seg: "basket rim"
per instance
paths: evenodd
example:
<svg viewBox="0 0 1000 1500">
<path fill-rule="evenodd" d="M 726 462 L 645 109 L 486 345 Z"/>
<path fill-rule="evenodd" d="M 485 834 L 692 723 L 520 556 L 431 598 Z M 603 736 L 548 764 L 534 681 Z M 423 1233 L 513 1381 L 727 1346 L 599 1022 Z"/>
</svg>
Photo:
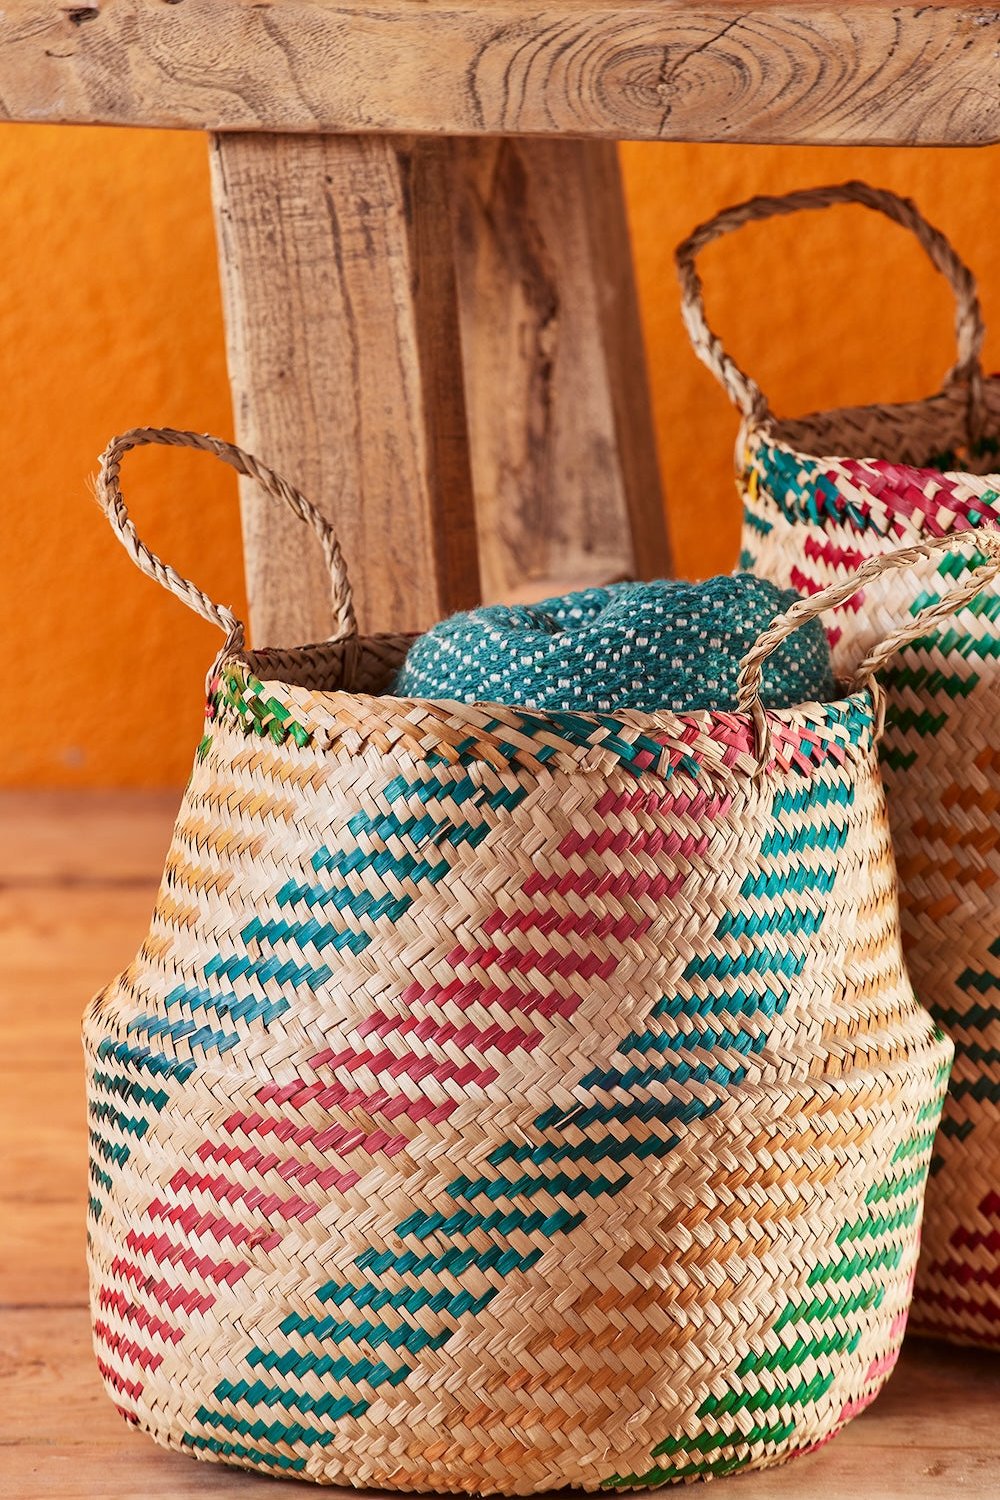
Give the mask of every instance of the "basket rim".
<svg viewBox="0 0 1000 1500">
<path fill-rule="evenodd" d="M 957 403 L 960 393 L 944 390 L 914 401 L 875 403 L 817 409 L 795 417 L 778 417 L 769 412 L 760 418 L 747 417 L 741 425 L 739 443 L 740 450 L 762 439 L 790 456 L 807 459 L 825 468 L 861 470 L 920 486 L 929 482 L 950 481 L 946 497 L 952 501 L 962 498 L 961 490 L 965 490 L 970 498 L 981 500 L 984 494 L 1000 490 L 1000 469 L 982 475 L 959 469 L 946 469 L 879 458 L 861 454 L 829 453 L 800 447 L 783 434 L 783 429 L 793 429 L 821 419 L 827 421 L 866 414 L 887 416 Z M 1000 433 L 1000 373 L 986 378 L 983 386 L 996 396 L 998 437 Z M 1000 519 L 1000 497 L 998 493 L 995 506 L 984 506 L 974 525 L 990 519 Z M 870 498 L 873 505 L 879 504 L 880 496 L 873 494 Z M 955 516 L 953 520 L 971 520 L 966 516 Z"/>
<path fill-rule="evenodd" d="M 427 708 L 446 709 L 457 717 L 472 711 L 487 711 L 501 718 L 508 715 L 526 715 L 555 723 L 569 718 L 589 721 L 599 728 L 611 722 L 641 729 L 667 728 L 674 724 L 708 726 L 720 719 L 752 724 L 751 715 L 734 710 L 689 710 L 685 711 L 624 709 L 607 711 L 545 709 L 484 699 L 473 701 L 415 698 L 386 693 L 354 692 L 344 688 L 328 689 L 302 688 L 279 677 L 259 676 L 262 685 L 304 692 L 318 699 L 370 705 L 392 705 L 394 714 Z M 768 718 L 789 719 L 808 709 L 834 710 L 870 700 L 871 696 L 867 687 L 852 690 L 845 680 L 836 678 L 836 685 L 844 690 L 841 696 L 828 700 L 805 700 L 801 703 L 780 708 L 767 707 Z M 272 648 L 256 648 L 232 654 L 220 664 L 220 672 L 242 667 L 254 671 L 256 658 L 266 655 Z M 327 640 L 281 649 L 281 654 L 288 657 L 349 644 L 345 641 Z M 360 643 L 418 639 L 420 633 L 406 636 L 390 633 L 375 633 L 354 638 Z"/>
<path fill-rule="evenodd" d="M 652 775 L 660 780 L 693 761 L 706 771 L 751 780 L 760 774 L 754 717 L 736 710 L 643 711 L 627 709 L 607 713 L 529 708 L 503 703 L 416 699 L 336 688 L 307 688 L 280 675 L 257 675 L 271 655 L 287 665 L 316 652 L 406 640 L 400 635 L 382 634 L 294 646 L 275 652 L 246 650 L 230 654 L 220 662 L 210 688 L 208 734 L 219 721 L 276 740 L 330 751 L 342 743 L 353 755 L 375 740 L 386 753 L 397 745 L 417 758 L 440 754 L 450 761 L 536 762 L 539 770 L 555 761 L 563 769 L 607 776 L 609 758 L 626 763 L 633 776 Z M 793 762 L 818 766 L 830 757 L 863 759 L 875 746 L 880 706 L 868 685 L 854 690 L 840 681 L 841 696 L 824 703 L 812 702 L 765 710 L 775 743 L 769 770 L 787 770 Z"/>
</svg>

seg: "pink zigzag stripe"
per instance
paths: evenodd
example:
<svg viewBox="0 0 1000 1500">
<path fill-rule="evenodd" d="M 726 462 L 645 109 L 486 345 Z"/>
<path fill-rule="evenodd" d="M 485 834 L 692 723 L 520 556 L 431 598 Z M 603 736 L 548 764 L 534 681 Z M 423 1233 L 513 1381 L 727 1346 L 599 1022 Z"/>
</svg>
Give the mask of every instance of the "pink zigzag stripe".
<svg viewBox="0 0 1000 1500">
<path fill-rule="evenodd" d="M 357 1152 L 394 1154 L 409 1144 L 406 1135 L 335 1125 L 320 1129 L 288 1117 L 308 1106 L 435 1121 L 447 1118 L 458 1101 L 433 1105 L 426 1098 L 354 1088 L 340 1076 L 331 1083 L 300 1078 L 281 1085 L 265 1084 L 255 1094 L 261 1111 L 232 1113 L 222 1127 L 230 1135 L 258 1136 L 343 1156 Z M 405 1054 L 399 1058 L 384 1046 L 377 1050 L 327 1047 L 310 1058 L 310 1067 L 349 1073 L 364 1069 L 377 1076 L 482 1086 L 496 1080 L 497 1069 L 476 1062 Z M 544 1035 L 538 1028 L 460 1025 L 429 1017 L 394 1018 L 377 1012 L 360 1024 L 359 1034 L 396 1034 L 434 1045 L 509 1052 L 538 1045 Z M 456 975 L 447 986 L 409 986 L 402 1003 L 490 1007 L 551 1017 L 572 1015 L 583 996 L 499 986 Z M 532 954 L 494 943 L 454 948 L 448 958 L 455 969 L 487 968 L 533 976 L 554 974 L 583 981 L 612 974 L 618 959 L 563 951 L 563 946 Z M 495 913 L 484 925 L 484 938 L 532 932 L 568 940 L 587 936 L 627 942 L 648 928 L 652 919 L 623 913 L 619 917 L 535 909 L 527 912 Z M 333 1163 L 325 1167 L 257 1146 L 205 1141 L 197 1151 L 198 1161 L 240 1168 L 260 1179 L 275 1172 L 285 1181 L 343 1191 L 360 1181 L 360 1174 Z M 632 854 L 690 856 L 707 846 L 708 831 L 669 834 L 658 828 L 625 828 L 582 836 L 572 828 L 561 842 L 560 853 L 575 864 L 585 855 Z M 220 1174 L 181 1168 L 169 1180 L 171 1194 L 198 1193 L 257 1212 L 266 1218 L 305 1221 L 319 1210 L 296 1193 L 286 1198 Z M 233 1285 L 249 1272 L 249 1260 L 213 1259 L 160 1233 L 131 1230 L 125 1242 L 132 1253 L 161 1267 L 194 1271 L 217 1283 Z M 686 873 L 645 875 L 568 870 L 563 877 L 536 884 L 529 894 L 543 897 L 555 890 L 643 898 L 661 899 L 681 887 Z M 188 1235 L 208 1235 L 218 1243 L 277 1246 L 282 1233 L 261 1227 L 254 1230 L 194 1204 L 156 1200 L 147 1209 L 148 1220 L 175 1224 Z M 602 798 L 605 815 L 649 816 L 668 806 L 702 823 L 725 810 L 729 799 L 631 789 Z M 133 1284 L 153 1303 L 191 1313 L 207 1311 L 215 1298 L 151 1276 L 140 1265 L 121 1256 L 112 1264 L 112 1275 Z M 102 1299 L 122 1317 L 172 1343 L 184 1333 L 118 1293 L 102 1288 Z M 102 1320 L 98 1334 L 116 1361 L 154 1371 L 164 1355 L 114 1332 Z M 109 1384 L 133 1401 L 141 1394 L 142 1385 L 105 1363 Z"/>
<path fill-rule="evenodd" d="M 360 1023 L 354 1032 L 360 1039 L 374 1034 L 383 1039 L 392 1034 L 411 1035 L 424 1042 L 442 1045 L 453 1043 L 460 1047 L 480 1051 L 497 1050 L 507 1055 L 519 1050 L 530 1050 L 541 1042 L 543 1034 L 540 1030 L 527 1030 L 523 1027 L 503 1028 L 498 1021 L 483 1029 L 470 1023 L 461 1026 L 456 1023 L 436 1020 L 428 1016 L 400 1015 L 394 1016 L 378 1010 Z"/>
<path fill-rule="evenodd" d="M 131 1380 L 111 1366 L 99 1356 L 96 1361 L 101 1374 L 118 1393 L 130 1397 L 133 1401 L 138 1399 L 144 1387 L 142 1383 Z M 118 1409 L 123 1416 L 132 1421 L 136 1420 L 134 1413 L 119 1405 Z"/>
<path fill-rule="evenodd" d="M 996 506 L 942 474 L 877 460 L 862 463 L 856 460 L 842 460 L 841 470 L 855 486 L 876 496 L 898 534 L 914 525 L 927 535 L 942 536 L 956 529 L 966 529 L 969 522 L 997 516 Z M 840 487 L 841 475 L 831 472 L 826 476 L 836 489 Z"/>
<path fill-rule="evenodd" d="M 250 1228 L 219 1215 L 202 1211 L 193 1204 L 167 1204 L 156 1198 L 151 1203 L 147 1211 L 150 1218 L 180 1225 L 189 1233 L 209 1236 L 221 1244 L 228 1240 L 235 1246 L 251 1242 L 265 1251 L 275 1249 L 283 1237 L 280 1231 L 269 1232 Z"/>
<path fill-rule="evenodd" d="M 420 1083 L 428 1078 L 441 1082 L 454 1081 L 464 1088 L 470 1084 L 484 1086 L 495 1081 L 499 1076 L 496 1067 L 479 1067 L 473 1062 L 461 1063 L 453 1059 L 439 1060 L 431 1056 L 408 1053 L 400 1057 L 388 1050 L 378 1052 L 359 1052 L 349 1048 L 338 1052 L 318 1054 L 325 1064 L 348 1073 L 367 1067 L 376 1076 L 387 1074 L 392 1077 L 404 1076 Z M 316 1058 L 312 1058 L 312 1065 L 316 1066 Z"/>
<path fill-rule="evenodd" d="M 267 1194 L 259 1188 L 250 1188 L 222 1176 L 200 1175 L 186 1168 L 181 1168 L 172 1177 L 169 1184 L 172 1191 L 177 1192 L 187 1189 L 205 1192 L 220 1201 L 232 1203 L 242 1201 L 246 1208 L 258 1210 L 269 1218 L 277 1216 L 286 1220 L 294 1219 L 303 1222 L 313 1217 L 318 1210 L 317 1206 L 296 1195 L 284 1200 L 276 1194 Z"/>
<path fill-rule="evenodd" d="M 617 815 L 626 812 L 653 816 L 669 812 L 677 817 L 688 817 L 697 822 L 712 820 L 726 813 L 732 802 L 732 795 L 708 793 L 703 787 L 693 790 L 679 788 L 653 789 L 639 787 L 620 791 L 610 788 L 603 794 L 596 805 L 597 811 L 604 816 Z"/>
<path fill-rule="evenodd" d="M 294 1110 L 301 1110 L 305 1105 L 314 1104 L 320 1109 L 326 1110 L 337 1107 L 346 1112 L 356 1109 L 378 1113 L 390 1119 L 402 1113 L 412 1120 L 425 1118 L 439 1107 L 428 1101 L 390 1093 L 383 1089 L 372 1091 L 349 1087 L 341 1082 L 326 1084 L 296 1078 L 285 1084 L 265 1084 L 254 1096 L 263 1104 L 289 1105 Z M 272 1130 L 279 1139 L 289 1138 L 298 1143 L 298 1134 L 294 1122 L 286 1117 L 266 1119 L 267 1117 L 232 1115 L 233 1128 L 248 1128 L 247 1122 L 252 1121 L 263 1135 Z M 329 1062 L 336 1053 L 328 1047 L 310 1059 L 310 1066 L 317 1068 Z M 317 1132 L 311 1132 L 300 1139 L 313 1139 Z M 364 1134 L 359 1132 L 359 1145 Z"/>
<path fill-rule="evenodd" d="M 686 879 L 686 871 L 669 877 L 665 872 L 638 873 L 571 869 L 560 874 L 542 875 L 539 871 L 530 875 L 520 888 L 526 897 L 573 894 L 582 898 L 596 896 L 620 898 L 631 895 L 647 895 L 656 900 L 668 899 L 677 894 Z M 682 855 L 694 853 L 704 841 L 692 839 L 689 847 L 680 845 L 675 852 Z"/>
<path fill-rule="evenodd" d="M 501 948 L 494 946 L 466 947 L 456 946 L 446 956 L 447 963 L 456 969 L 476 967 L 494 967 L 504 972 L 535 973 L 548 974 L 554 971 L 566 978 L 574 976 L 587 981 L 596 977 L 606 980 L 610 979 L 619 961 L 613 956 L 601 957 L 595 954 L 566 954 L 553 949 L 541 953 L 523 952 L 513 948 Z"/>
<path fill-rule="evenodd" d="M 832 568 L 854 572 L 866 559 L 866 554 L 857 549 L 841 545 L 829 537 L 818 535 L 810 529 L 806 534 L 803 546 L 804 555 L 811 560 L 824 564 Z"/>
<path fill-rule="evenodd" d="M 233 1286 L 243 1279 L 250 1267 L 247 1261 L 217 1261 L 207 1256 L 199 1255 L 189 1246 L 180 1245 L 165 1234 L 143 1233 L 133 1229 L 126 1235 L 126 1247 L 135 1253 L 146 1256 L 159 1265 L 179 1266 L 186 1271 L 197 1274 L 210 1281 L 221 1282 Z"/>
<path fill-rule="evenodd" d="M 157 1337 L 171 1343 L 179 1343 L 183 1337 L 183 1330 L 153 1314 L 141 1304 L 129 1300 L 122 1293 L 103 1285 L 98 1292 L 98 1304 L 103 1310 L 115 1312 L 121 1319 L 143 1329 L 150 1337 Z"/>
<path fill-rule="evenodd" d="M 801 594 L 810 596 L 820 593 L 825 586 L 823 582 L 808 575 L 799 568 L 793 567 L 789 576 L 792 587 Z M 841 612 L 850 613 L 857 613 L 864 609 L 865 591 L 861 590 L 835 608 Z"/>
<path fill-rule="evenodd" d="M 238 1165 L 261 1176 L 273 1170 L 286 1181 L 297 1180 L 305 1184 L 315 1182 L 323 1189 L 343 1190 L 359 1180 L 359 1173 L 345 1171 L 339 1166 L 321 1167 L 315 1163 L 305 1162 L 293 1157 L 283 1157 L 274 1152 L 266 1153 L 256 1147 L 241 1147 L 220 1142 L 205 1142 L 196 1153 L 199 1160 Z"/>
<path fill-rule="evenodd" d="M 140 1290 L 158 1304 L 169 1307 L 175 1311 L 179 1309 L 189 1313 L 194 1311 L 205 1312 L 214 1305 L 215 1297 L 182 1288 L 164 1279 L 154 1280 L 140 1266 L 119 1256 L 112 1262 L 111 1273 L 125 1281 L 134 1283 Z"/>
<path fill-rule="evenodd" d="M 543 935 L 552 932 L 563 938 L 574 936 L 612 937 L 621 941 L 628 941 L 644 934 L 653 922 L 651 917 L 636 918 L 624 913 L 617 916 L 610 912 L 560 913 L 549 908 L 541 909 L 535 908 L 527 912 L 495 913 L 483 924 L 482 931 L 487 935 L 536 931 Z M 628 895 L 635 894 L 635 887 L 639 882 L 633 879 Z"/>
<path fill-rule="evenodd" d="M 334 1125 L 321 1128 L 307 1125 L 299 1126 L 290 1118 L 236 1112 L 226 1120 L 223 1127 L 231 1134 L 240 1131 L 247 1135 L 272 1136 L 299 1146 L 312 1143 L 319 1149 L 335 1149 L 342 1154 L 347 1150 L 360 1148 L 366 1139 L 364 1132 L 340 1125 Z M 427 1120 L 431 1124 L 441 1123 L 456 1109 L 456 1101 L 449 1100 L 436 1104 L 424 1098 L 411 1099 L 381 1091 L 369 1094 L 361 1090 L 349 1090 L 340 1086 L 336 1100 L 346 1111 L 357 1107 L 369 1112 L 377 1112 L 390 1119 L 403 1115 L 411 1121 Z M 349 1146 L 331 1146 L 330 1136 L 351 1138 L 353 1144 Z M 313 1067 L 321 1064 L 324 1053 L 311 1060 Z"/>
<path fill-rule="evenodd" d="M 93 1330 L 103 1344 L 120 1359 L 128 1363 L 137 1364 L 146 1371 L 153 1372 L 162 1364 L 164 1356 L 114 1331 L 101 1319 L 96 1319 Z"/>
</svg>

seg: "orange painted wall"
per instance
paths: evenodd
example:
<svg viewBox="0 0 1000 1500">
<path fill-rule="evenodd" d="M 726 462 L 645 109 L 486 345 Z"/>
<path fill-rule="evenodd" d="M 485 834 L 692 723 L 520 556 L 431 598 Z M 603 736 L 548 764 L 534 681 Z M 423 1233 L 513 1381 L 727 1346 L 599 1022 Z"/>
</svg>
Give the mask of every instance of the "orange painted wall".
<svg viewBox="0 0 1000 1500">
<path fill-rule="evenodd" d="M 213 631 L 132 569 L 89 495 L 87 478 L 106 439 L 120 428 L 144 423 L 192 426 L 229 435 L 230 417 L 204 140 L 194 135 L 4 125 L 0 129 L 0 428 L 7 491 L 0 563 L 0 641 L 6 663 L 0 785 L 166 785 L 184 781 L 198 735 L 202 677 L 217 643 Z M 623 150 L 657 422 L 679 569 L 690 575 L 728 569 L 735 559 L 738 520 L 731 475 L 736 418 L 709 374 L 693 359 L 680 323 L 671 248 L 696 221 L 745 195 L 861 176 L 912 195 L 949 234 L 980 275 L 987 315 L 1000 325 L 1000 239 L 995 230 L 1000 151 L 912 151 L 628 145 Z M 916 397 L 935 388 L 951 354 L 949 294 L 901 230 L 854 209 L 753 228 L 706 253 L 704 267 L 711 315 L 738 358 L 757 375 L 777 409 L 788 412 L 849 401 Z M 226 472 L 197 456 L 155 452 L 131 457 L 127 485 L 141 533 L 168 559 L 225 601 L 243 607 L 235 485 Z M 1000 366 L 1000 342 L 994 334 L 987 346 L 987 365 Z"/>
</svg>

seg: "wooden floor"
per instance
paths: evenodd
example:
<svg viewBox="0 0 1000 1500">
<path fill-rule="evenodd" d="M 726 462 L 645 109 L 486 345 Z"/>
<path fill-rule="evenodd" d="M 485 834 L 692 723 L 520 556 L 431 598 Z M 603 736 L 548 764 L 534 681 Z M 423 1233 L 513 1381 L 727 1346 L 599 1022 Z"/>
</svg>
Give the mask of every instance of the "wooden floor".
<svg viewBox="0 0 1000 1500">
<path fill-rule="evenodd" d="M 295 1483 L 258 1478 L 163 1452 L 121 1423 L 99 1385 L 90 1350 L 84 1258 L 85 1138 L 79 1019 L 88 997 L 134 955 L 148 917 L 177 797 L 120 794 L 72 795 L 0 796 L 0 1343 L 0 1496 L 26 1500 L 150 1500 L 154 1497 L 265 1496 L 308 1493 Z M 1000 1500 L 1000 1359 L 912 1341 L 884 1395 L 831 1446 L 780 1471 L 721 1481 L 734 1500 L 925 1500 Z"/>
</svg>

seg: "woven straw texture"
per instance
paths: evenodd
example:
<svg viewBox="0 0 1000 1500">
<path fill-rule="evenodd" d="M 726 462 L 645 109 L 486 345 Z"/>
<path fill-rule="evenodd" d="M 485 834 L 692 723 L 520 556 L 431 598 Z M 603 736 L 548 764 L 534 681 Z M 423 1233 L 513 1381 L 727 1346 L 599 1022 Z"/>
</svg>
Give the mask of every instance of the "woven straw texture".
<svg viewBox="0 0 1000 1500">
<path fill-rule="evenodd" d="M 983 471 L 1000 468 L 1000 379 L 983 380 L 979 366 L 982 326 L 972 275 L 910 203 L 861 183 L 742 204 L 698 229 L 678 252 L 687 321 L 696 349 L 724 384 L 745 416 L 737 451 L 738 480 L 744 501 L 743 565 L 808 596 L 851 573 L 861 562 L 900 544 L 956 535 L 956 547 L 924 563 L 919 587 L 897 573 L 886 574 L 833 612 L 829 634 L 836 668 L 846 673 L 890 625 L 938 596 L 975 563 L 957 534 L 1000 521 L 1000 475 Z M 956 1062 L 932 1165 L 912 1326 L 949 1339 L 1000 1347 L 1000 693 L 1000 589 L 992 586 L 953 617 L 903 649 L 885 675 L 889 704 L 882 759 L 900 879 L 904 948 L 917 994 L 956 1043 Z M 709 241 L 748 221 L 839 202 L 856 202 L 885 213 L 914 232 L 955 290 L 959 359 L 940 394 L 920 403 L 829 411 L 794 421 L 775 421 L 756 385 L 735 366 L 705 322 L 694 256 Z"/>
<path fill-rule="evenodd" d="M 246 653 L 229 611 L 216 611 L 230 637 L 211 680 L 207 727 L 182 804 L 149 934 L 133 964 L 94 999 L 84 1021 L 93 1153 L 89 1245 L 96 1358 L 121 1413 L 165 1444 L 197 1456 L 323 1482 L 415 1491 L 527 1494 L 566 1485 L 623 1490 L 776 1463 L 826 1440 L 876 1395 L 898 1356 L 916 1262 L 923 1189 L 953 1050 L 915 1000 L 902 963 L 893 860 L 875 747 L 879 693 L 865 685 L 835 703 L 764 712 L 757 697 L 764 658 L 824 601 L 796 604 L 746 658 L 738 713 L 583 715 L 383 698 L 408 642 L 354 637 L 295 651 Z M 142 441 L 189 442 L 242 465 L 229 446 L 188 434 L 135 432 L 106 454 L 101 498 L 133 557 L 198 607 L 205 599 L 146 553 L 127 520 L 116 477 L 122 452 Z"/>
</svg>

